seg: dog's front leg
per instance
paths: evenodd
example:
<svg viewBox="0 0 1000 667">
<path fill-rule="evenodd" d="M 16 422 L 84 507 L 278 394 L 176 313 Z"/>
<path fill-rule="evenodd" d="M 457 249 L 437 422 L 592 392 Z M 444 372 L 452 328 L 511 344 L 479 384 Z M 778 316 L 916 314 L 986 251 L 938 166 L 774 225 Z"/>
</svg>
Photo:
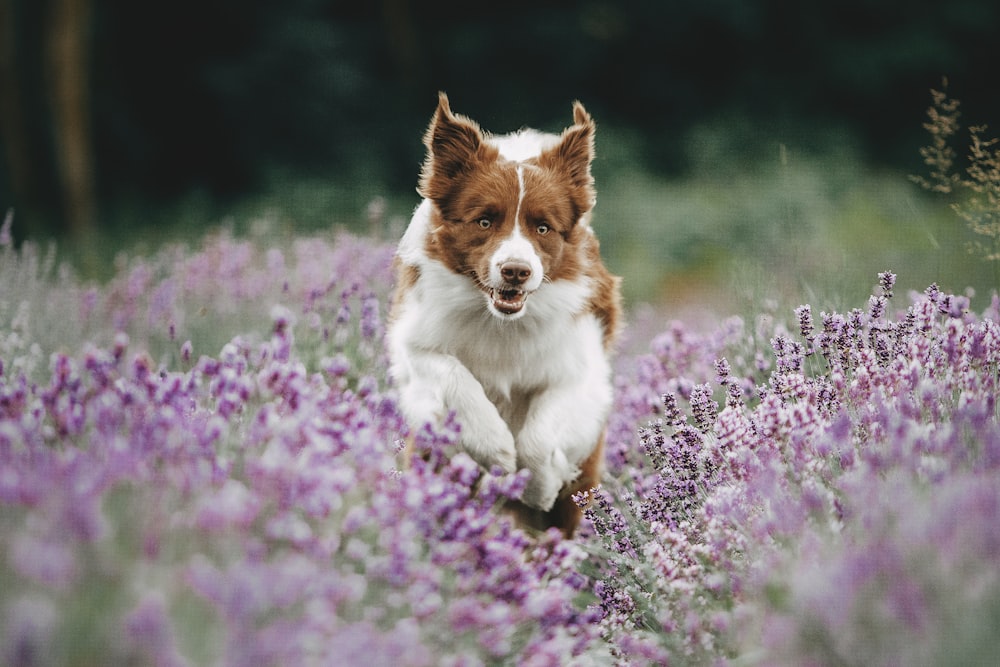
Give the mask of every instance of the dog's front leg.
<svg viewBox="0 0 1000 667">
<path fill-rule="evenodd" d="M 580 465 L 598 445 L 604 429 L 612 398 L 611 386 L 605 380 L 589 383 L 575 383 L 552 387 L 539 394 L 533 400 L 524 426 L 517 438 L 518 467 L 530 469 L 531 477 L 522 498 L 523 503 L 546 511 L 550 510 L 564 485 L 575 480 L 580 473 Z"/>
<path fill-rule="evenodd" d="M 397 369 L 395 374 L 400 391 L 401 406 L 409 423 L 414 426 L 426 423 L 438 424 L 453 410 L 460 426 L 460 442 L 463 448 L 475 461 L 488 470 L 497 465 L 506 473 L 515 473 L 517 462 L 513 435 L 480 383 L 456 357 L 447 354 L 430 352 L 410 353 L 405 369 Z"/>
</svg>

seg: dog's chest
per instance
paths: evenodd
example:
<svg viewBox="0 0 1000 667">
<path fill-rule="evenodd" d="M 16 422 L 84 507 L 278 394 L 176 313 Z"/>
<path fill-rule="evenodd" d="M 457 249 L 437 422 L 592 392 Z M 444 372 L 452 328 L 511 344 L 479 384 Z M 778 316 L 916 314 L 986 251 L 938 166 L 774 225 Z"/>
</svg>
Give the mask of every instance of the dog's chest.
<svg viewBox="0 0 1000 667">
<path fill-rule="evenodd" d="M 533 322 L 500 323 L 480 318 L 470 318 L 464 321 L 452 319 L 445 345 L 447 352 L 454 354 L 487 389 L 507 394 L 514 390 L 528 390 L 551 382 L 553 377 L 564 374 L 567 359 L 576 345 L 573 322 L 569 319 L 540 326 Z"/>
<path fill-rule="evenodd" d="M 579 342 L 574 335 L 574 328 L 569 322 L 561 332 L 553 331 L 549 338 L 523 327 L 504 325 L 502 334 L 492 321 L 488 331 L 469 336 L 471 329 L 455 335 L 453 353 L 479 382 L 487 396 L 515 435 L 519 433 L 530 411 L 534 398 L 554 384 L 566 382 L 578 373 L 571 358 L 579 352 Z"/>
</svg>

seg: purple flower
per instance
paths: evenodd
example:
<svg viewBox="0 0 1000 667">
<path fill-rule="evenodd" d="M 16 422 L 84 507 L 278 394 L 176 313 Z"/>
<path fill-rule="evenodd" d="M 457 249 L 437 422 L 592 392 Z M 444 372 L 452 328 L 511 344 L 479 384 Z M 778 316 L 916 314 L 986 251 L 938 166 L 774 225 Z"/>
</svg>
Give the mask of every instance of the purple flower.
<svg viewBox="0 0 1000 667">
<path fill-rule="evenodd" d="M 243 529 L 249 528 L 260 512 L 260 500 L 252 494 L 248 488 L 237 480 L 228 479 L 217 492 L 203 496 L 196 511 L 195 524 L 202 530 L 211 532 L 222 530 L 230 526 Z"/>
<path fill-rule="evenodd" d="M 607 430 L 607 472 L 586 506 L 584 525 L 574 541 L 518 529 L 502 507 L 523 492 L 529 474 L 481 470 L 458 446 L 461 425 L 454 419 L 409 433 L 387 380 L 383 321 L 393 248 L 345 235 L 277 241 L 275 247 L 222 232 L 192 250 L 175 247 L 148 259 L 121 260 L 107 285 L 86 288 L 65 274 L 49 287 L 80 302 L 65 313 L 81 332 L 53 350 L 30 340 L 26 309 L 0 346 L 0 502 L 3 516 L 0 656 L 12 663 L 60 663 L 69 654 L 94 662 L 320 664 L 328 660 L 418 665 L 721 663 L 733 658 L 802 664 L 945 661 L 959 648 L 994 653 L 1000 515 L 996 361 L 1000 356 L 1000 297 L 980 315 L 969 311 L 969 299 L 930 288 L 900 314 L 887 308 L 896 277 L 884 272 L 867 307 L 831 314 L 800 305 L 784 323 L 770 314 L 748 327 L 734 317 L 703 333 L 675 321 L 650 334 L 645 353 L 621 355 L 615 369 L 616 402 Z M 404 469 L 398 455 L 408 441 L 414 456 Z"/>
<path fill-rule="evenodd" d="M 80 574 L 80 567 L 72 542 L 54 537 L 45 538 L 22 532 L 14 536 L 10 544 L 8 556 L 12 567 L 17 574 L 58 590 L 66 590 L 76 583 Z"/>
<path fill-rule="evenodd" d="M 893 272 L 886 271 L 878 274 L 879 282 L 882 292 L 882 296 L 887 299 L 893 298 L 893 289 L 896 280 L 896 276 Z"/>
<path fill-rule="evenodd" d="M 5 214 L 3 223 L 0 226 L 0 247 L 6 248 L 8 247 L 12 247 L 13 243 L 12 232 L 11 233 L 14 214 L 13 208 L 9 208 Z"/>
<path fill-rule="evenodd" d="M 886 298 L 882 296 L 876 296 L 874 295 L 869 298 L 869 315 L 872 320 L 876 320 L 881 319 L 885 312 Z"/>
<path fill-rule="evenodd" d="M 127 617 L 125 621 L 125 628 L 129 638 L 150 663 L 160 667 L 182 667 L 189 664 L 177 651 L 173 629 L 167 612 L 165 600 L 161 594 L 151 593 L 146 596 Z"/>
<path fill-rule="evenodd" d="M 15 599 L 10 599 L 5 606 L 5 625 L 0 646 L 0 655 L 5 665 L 34 665 L 53 664 L 59 652 L 57 644 L 57 632 L 59 620 L 59 612 L 55 603 L 46 597 L 38 596 L 26 596 Z"/>
<path fill-rule="evenodd" d="M 795 311 L 801 334 L 804 339 L 811 342 L 813 339 L 814 327 L 810 305 L 806 304 L 798 307 Z"/>
<path fill-rule="evenodd" d="M 695 425 L 703 433 L 708 432 L 713 428 L 718 407 L 712 398 L 712 390 L 709 384 L 702 384 L 694 387 L 691 393 L 689 400 Z"/>
<path fill-rule="evenodd" d="M 186 340 L 182 345 L 180 351 L 181 360 L 185 363 L 190 363 L 191 358 L 193 351 L 193 346 L 191 340 Z"/>
</svg>

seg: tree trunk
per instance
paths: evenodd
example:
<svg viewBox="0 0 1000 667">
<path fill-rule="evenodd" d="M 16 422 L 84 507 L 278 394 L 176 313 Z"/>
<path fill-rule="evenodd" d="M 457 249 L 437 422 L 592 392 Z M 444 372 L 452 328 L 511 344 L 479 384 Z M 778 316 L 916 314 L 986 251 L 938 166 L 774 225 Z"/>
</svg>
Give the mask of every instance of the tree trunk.
<svg viewBox="0 0 1000 667">
<path fill-rule="evenodd" d="M 32 158 L 27 125 L 25 121 L 23 90 L 17 55 L 19 41 L 15 25 L 17 18 L 13 0 L 0 0 L 0 141 L 3 145 L 12 193 L 4 194 L 11 199 L 0 201 L 0 210 L 5 210 L 9 207 L 22 205 L 30 209 L 38 200 L 38 187 L 35 170 L 37 166 Z"/>
<path fill-rule="evenodd" d="M 83 238 L 94 229 L 96 215 L 96 203 L 94 165 L 90 132 L 89 74 L 90 70 L 91 0 L 52 0 L 47 31 L 46 47 L 54 141 L 68 229 L 75 238 Z"/>
</svg>

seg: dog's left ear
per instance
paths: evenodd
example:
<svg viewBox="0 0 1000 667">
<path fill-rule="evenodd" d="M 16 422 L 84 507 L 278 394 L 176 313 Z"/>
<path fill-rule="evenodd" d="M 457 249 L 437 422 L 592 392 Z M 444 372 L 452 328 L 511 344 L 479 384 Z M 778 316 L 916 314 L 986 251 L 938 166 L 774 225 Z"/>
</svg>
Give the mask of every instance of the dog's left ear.
<svg viewBox="0 0 1000 667">
<path fill-rule="evenodd" d="M 591 209 L 595 200 L 594 183 L 590 168 L 594 155 L 594 137 L 596 126 L 592 118 L 578 100 L 573 106 L 574 125 L 564 130 L 559 143 L 545 151 L 539 158 L 539 165 L 562 172 L 569 180 L 571 185 L 579 191 L 582 208 L 581 212 Z"/>
</svg>

